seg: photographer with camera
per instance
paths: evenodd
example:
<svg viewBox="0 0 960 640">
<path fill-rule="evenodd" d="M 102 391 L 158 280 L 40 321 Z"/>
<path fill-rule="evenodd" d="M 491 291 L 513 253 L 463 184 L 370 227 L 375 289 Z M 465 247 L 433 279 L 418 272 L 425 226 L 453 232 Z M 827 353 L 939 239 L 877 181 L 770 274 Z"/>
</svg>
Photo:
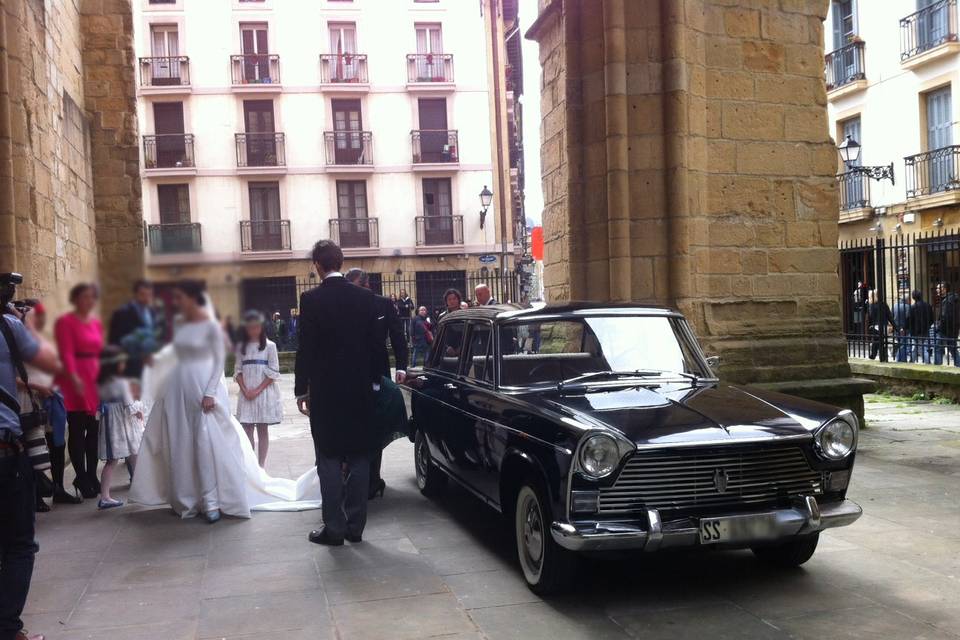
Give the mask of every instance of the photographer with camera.
<svg viewBox="0 0 960 640">
<path fill-rule="evenodd" d="M 21 408 L 17 399 L 17 375 L 25 379 L 24 366 L 27 362 L 41 371 L 55 373 L 61 368 L 57 355 L 50 345 L 42 345 L 21 320 L 21 313 L 10 303 L 15 294 L 15 286 L 23 282 L 20 274 L 1 274 L 0 282 L 0 331 L 3 335 L 0 345 L 0 640 L 42 640 L 43 636 L 26 636 L 20 618 L 28 594 L 37 547 L 34 537 L 35 498 L 34 469 L 23 440 L 23 426 L 21 422 Z"/>
</svg>

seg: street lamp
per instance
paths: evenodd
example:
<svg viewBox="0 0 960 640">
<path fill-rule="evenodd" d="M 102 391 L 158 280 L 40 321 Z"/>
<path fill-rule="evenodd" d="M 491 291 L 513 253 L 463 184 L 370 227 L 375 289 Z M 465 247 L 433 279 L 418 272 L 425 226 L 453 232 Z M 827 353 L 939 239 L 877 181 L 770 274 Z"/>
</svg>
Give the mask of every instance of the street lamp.
<svg viewBox="0 0 960 640">
<path fill-rule="evenodd" d="M 489 206 L 492 202 L 493 194 L 489 189 L 487 185 L 485 185 L 479 195 L 482 208 L 480 212 L 480 228 L 483 229 L 485 225 L 485 220 Z"/>
<path fill-rule="evenodd" d="M 852 136 L 847 135 L 843 141 L 838 145 L 837 149 L 841 159 L 848 173 L 853 173 L 865 175 L 875 180 L 889 179 L 891 184 L 895 184 L 893 163 L 882 166 L 859 166 L 859 162 L 862 150 L 862 147 Z"/>
</svg>

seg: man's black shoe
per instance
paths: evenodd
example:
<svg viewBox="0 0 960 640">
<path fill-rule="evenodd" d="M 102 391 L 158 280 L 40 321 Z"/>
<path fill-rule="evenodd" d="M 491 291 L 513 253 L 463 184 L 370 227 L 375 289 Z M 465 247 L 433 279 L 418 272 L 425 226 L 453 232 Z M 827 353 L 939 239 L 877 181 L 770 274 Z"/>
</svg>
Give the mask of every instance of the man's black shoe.
<svg viewBox="0 0 960 640">
<path fill-rule="evenodd" d="M 344 538 L 334 538 L 329 535 L 324 527 L 322 529 L 311 531 L 308 537 L 309 541 L 316 544 L 331 546 L 342 546 L 344 542 Z"/>
<path fill-rule="evenodd" d="M 358 535 L 354 535 L 348 534 L 345 537 L 346 540 L 352 543 L 358 543 L 362 542 L 362 534 Z"/>
</svg>

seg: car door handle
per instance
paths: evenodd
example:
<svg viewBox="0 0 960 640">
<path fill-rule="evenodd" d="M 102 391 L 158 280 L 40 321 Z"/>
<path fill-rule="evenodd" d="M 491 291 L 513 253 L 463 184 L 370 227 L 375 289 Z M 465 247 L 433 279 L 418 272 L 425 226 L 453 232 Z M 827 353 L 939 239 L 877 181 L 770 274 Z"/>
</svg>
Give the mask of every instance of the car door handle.
<svg viewBox="0 0 960 640">
<path fill-rule="evenodd" d="M 448 390 L 456 390 L 457 388 L 456 384 L 450 383 L 446 383 L 443 385 L 443 389 Z"/>
</svg>

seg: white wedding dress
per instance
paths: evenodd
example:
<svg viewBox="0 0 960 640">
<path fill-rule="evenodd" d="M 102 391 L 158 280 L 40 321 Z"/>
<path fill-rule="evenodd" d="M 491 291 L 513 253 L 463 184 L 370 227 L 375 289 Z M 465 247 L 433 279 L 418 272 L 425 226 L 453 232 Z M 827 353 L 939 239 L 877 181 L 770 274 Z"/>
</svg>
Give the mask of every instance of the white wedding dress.
<svg viewBox="0 0 960 640">
<path fill-rule="evenodd" d="M 239 422 L 231 415 L 229 399 L 223 376 L 226 349 L 221 328 L 215 320 L 182 323 L 175 328 L 173 343 L 154 356 L 154 366 L 144 368 L 143 399 L 149 415 L 129 496 L 131 501 L 145 505 L 170 505 L 183 519 L 219 509 L 224 515 L 249 518 L 252 510 L 292 511 L 320 508 L 320 489 L 315 467 L 296 480 L 272 478 L 259 467 L 256 455 Z M 204 396 L 214 397 L 216 404 L 213 410 L 203 413 L 201 403 Z"/>
</svg>

